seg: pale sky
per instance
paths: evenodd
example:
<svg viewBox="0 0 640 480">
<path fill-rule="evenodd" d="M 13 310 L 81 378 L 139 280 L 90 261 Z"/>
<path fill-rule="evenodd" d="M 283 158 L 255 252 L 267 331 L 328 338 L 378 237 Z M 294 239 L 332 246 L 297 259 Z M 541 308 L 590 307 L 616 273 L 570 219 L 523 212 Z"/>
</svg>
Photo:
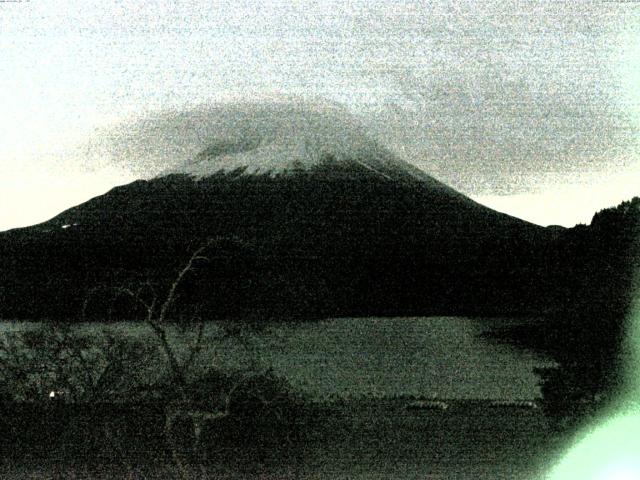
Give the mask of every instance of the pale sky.
<svg viewBox="0 0 640 480">
<path fill-rule="evenodd" d="M 569 225 L 589 221 L 594 212 L 640 193 L 640 3 L 631 1 L 368 1 L 100 1 L 33 0 L 0 5 L 0 230 L 35 223 L 140 175 L 141 158 L 109 158 L 86 149 L 111 128 L 166 109 L 182 110 L 206 103 L 258 99 L 281 95 L 339 103 L 361 121 L 375 137 L 410 162 L 480 202 L 536 223 Z"/>
</svg>

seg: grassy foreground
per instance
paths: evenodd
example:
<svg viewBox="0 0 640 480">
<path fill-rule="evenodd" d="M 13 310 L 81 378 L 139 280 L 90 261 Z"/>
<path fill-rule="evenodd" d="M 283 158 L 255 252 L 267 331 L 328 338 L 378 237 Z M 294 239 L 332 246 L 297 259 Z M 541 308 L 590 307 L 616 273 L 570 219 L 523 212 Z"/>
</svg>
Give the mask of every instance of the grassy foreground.
<svg viewBox="0 0 640 480">
<path fill-rule="evenodd" d="M 505 407 L 490 407 L 485 403 L 454 403 L 446 410 L 408 410 L 404 400 L 353 401 L 306 405 L 297 410 L 284 422 L 267 420 L 261 425 L 254 424 L 248 429 L 237 417 L 216 425 L 215 430 L 207 432 L 200 458 L 190 458 L 192 478 L 242 478 L 279 479 L 294 478 L 323 479 L 327 478 L 456 479 L 537 479 L 549 466 L 549 452 L 554 451 L 559 440 L 553 437 L 540 410 Z M 119 444 L 100 433 L 79 445 L 69 439 L 63 440 L 64 425 L 54 421 L 34 428 L 32 434 L 50 438 L 39 451 L 21 452 L 19 444 L 3 444 L 3 463 L 0 469 L 0 478 L 92 478 L 155 479 L 180 478 L 160 438 L 154 435 L 154 410 L 139 411 L 127 421 L 126 415 L 121 416 L 121 428 L 128 429 L 131 436 L 126 444 Z M 98 420 L 94 415 L 92 429 L 95 435 Z"/>
</svg>

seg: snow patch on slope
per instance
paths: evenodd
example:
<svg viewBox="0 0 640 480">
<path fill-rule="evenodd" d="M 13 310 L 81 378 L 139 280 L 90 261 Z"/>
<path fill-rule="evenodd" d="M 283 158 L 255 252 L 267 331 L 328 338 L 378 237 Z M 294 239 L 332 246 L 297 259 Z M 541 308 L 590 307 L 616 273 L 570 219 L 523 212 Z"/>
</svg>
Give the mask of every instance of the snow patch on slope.
<svg viewBox="0 0 640 480">
<path fill-rule="evenodd" d="M 462 196 L 457 192 L 431 177 L 416 167 L 400 159 L 384 146 L 370 138 L 357 120 L 345 111 L 336 107 L 301 104 L 250 104 L 212 109 L 207 116 L 209 134 L 204 148 L 181 165 L 166 170 L 162 174 L 181 173 L 203 178 L 222 172 L 239 172 L 243 175 L 287 175 L 319 168 L 328 173 L 352 175 L 356 172 L 390 180 L 418 180 L 431 188 L 447 191 L 451 195 Z"/>
<path fill-rule="evenodd" d="M 371 138 L 357 119 L 340 107 L 332 104 L 283 101 L 284 102 L 230 104 L 200 107 L 182 111 L 167 111 L 145 117 L 111 132 L 111 140 L 104 140 L 110 147 L 106 155 L 135 165 L 140 177 L 149 179 L 174 173 L 191 175 L 200 179 L 221 172 L 240 172 L 244 175 L 258 174 L 279 175 L 311 170 L 320 166 L 324 172 L 333 167 L 336 172 L 356 171 L 394 180 L 418 179 L 433 188 L 457 193 L 414 166 L 400 159 L 385 147 Z"/>
<path fill-rule="evenodd" d="M 270 105 L 246 106 L 222 109 L 210 112 L 210 118 L 216 126 L 207 140 L 207 146 L 191 159 L 171 171 L 206 176 L 222 171 L 231 171 L 243 169 L 245 174 L 263 173 L 280 174 L 298 170 L 306 170 L 324 164 L 329 159 L 340 164 L 347 162 L 359 164 L 370 170 L 377 172 L 399 167 L 399 163 L 389 151 L 370 139 L 354 119 L 341 110 L 297 105 Z"/>
</svg>

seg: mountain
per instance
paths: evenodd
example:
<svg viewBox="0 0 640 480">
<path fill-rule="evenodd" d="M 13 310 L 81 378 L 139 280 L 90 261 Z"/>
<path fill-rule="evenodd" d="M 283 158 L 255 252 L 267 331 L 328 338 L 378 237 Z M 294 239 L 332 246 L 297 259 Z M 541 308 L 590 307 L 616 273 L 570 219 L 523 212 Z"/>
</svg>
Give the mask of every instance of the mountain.
<svg viewBox="0 0 640 480">
<path fill-rule="evenodd" d="M 174 159 L 159 166 L 156 176 L 116 188 L 39 225 L 0 234 L 0 318 L 77 319 L 84 306 L 91 318 L 129 318 L 141 313 L 131 304 L 103 293 L 114 287 L 152 285 L 155 291 L 165 292 L 192 252 L 210 238 L 222 238 L 208 253 L 209 261 L 200 263 L 182 285 L 174 316 L 193 315 L 195 308 L 209 317 L 284 317 L 434 314 L 529 314 L 540 309 L 539 286 L 544 278 L 543 249 L 558 233 L 499 213 L 478 204 L 402 160 L 370 138 L 356 122 L 336 109 L 310 109 L 306 107 L 266 106 L 198 112 L 202 132 L 199 151 L 179 164 Z M 197 125 L 185 114 L 157 120 L 139 138 L 150 139 L 154 131 L 162 143 L 166 125 Z"/>
</svg>

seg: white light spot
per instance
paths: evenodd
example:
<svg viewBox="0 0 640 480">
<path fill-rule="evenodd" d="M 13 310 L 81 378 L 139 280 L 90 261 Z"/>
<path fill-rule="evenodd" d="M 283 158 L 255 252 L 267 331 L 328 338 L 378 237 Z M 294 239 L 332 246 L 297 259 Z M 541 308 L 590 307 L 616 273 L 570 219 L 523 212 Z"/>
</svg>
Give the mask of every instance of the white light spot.
<svg viewBox="0 0 640 480">
<path fill-rule="evenodd" d="M 66 229 L 72 226 L 68 224 L 64 225 L 60 228 Z"/>
<path fill-rule="evenodd" d="M 51 391 L 49 394 L 49 398 L 55 398 L 56 394 L 55 391 Z"/>
</svg>

